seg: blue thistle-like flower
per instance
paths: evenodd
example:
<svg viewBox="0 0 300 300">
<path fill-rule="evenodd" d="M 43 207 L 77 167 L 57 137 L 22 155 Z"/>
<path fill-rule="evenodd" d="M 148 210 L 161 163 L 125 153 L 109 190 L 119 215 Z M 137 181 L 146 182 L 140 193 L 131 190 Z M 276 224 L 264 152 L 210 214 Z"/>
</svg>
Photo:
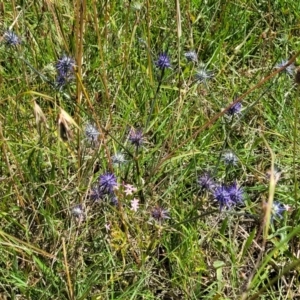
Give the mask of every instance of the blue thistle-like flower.
<svg viewBox="0 0 300 300">
<path fill-rule="evenodd" d="M 89 123 L 88 123 L 85 128 L 85 133 L 88 139 L 92 141 L 97 141 L 99 134 L 99 132 L 95 126 Z"/>
<path fill-rule="evenodd" d="M 196 52 L 192 50 L 193 51 L 189 51 L 184 54 L 184 55 L 189 62 L 198 62 L 198 60 Z"/>
<path fill-rule="evenodd" d="M 116 189 L 118 185 L 116 176 L 114 174 L 110 173 L 105 173 L 99 177 L 99 190 L 105 193 L 109 194 L 113 194 L 114 189 Z"/>
<path fill-rule="evenodd" d="M 213 194 L 215 199 L 219 202 L 220 208 L 221 211 L 225 206 L 230 207 L 232 204 L 231 196 L 230 195 L 227 187 L 223 185 L 218 185 L 214 190 Z"/>
<path fill-rule="evenodd" d="M 241 112 L 242 104 L 241 102 L 238 102 L 232 106 L 226 113 L 228 115 L 233 116 L 240 113 Z"/>
<path fill-rule="evenodd" d="M 134 145 L 137 147 L 141 146 L 143 143 L 143 134 L 141 130 L 134 129 L 132 128 L 129 133 L 129 141 Z"/>
<path fill-rule="evenodd" d="M 196 81 L 200 83 L 204 83 L 206 84 L 208 80 L 214 77 L 214 73 L 211 71 L 207 71 L 204 64 L 201 64 L 200 68 L 196 71 L 195 77 Z"/>
<path fill-rule="evenodd" d="M 73 73 L 74 71 L 75 64 L 75 60 L 72 58 L 65 55 L 64 55 L 57 61 L 56 66 L 56 68 L 59 75 L 66 77 Z"/>
<path fill-rule="evenodd" d="M 212 190 L 214 188 L 215 184 L 214 180 L 212 179 L 210 174 L 207 172 L 200 176 L 199 175 L 197 182 L 202 190 Z"/>
<path fill-rule="evenodd" d="M 13 31 L 9 30 L 8 30 L 3 33 L 3 38 L 5 45 L 6 45 L 10 47 L 14 47 L 20 44 L 21 44 L 21 40 Z"/>
<path fill-rule="evenodd" d="M 291 76 L 295 75 L 294 74 L 295 67 L 294 63 L 293 63 L 289 65 L 284 71 L 290 75 Z M 280 62 L 277 64 L 276 64 L 275 68 L 278 69 L 282 67 L 288 63 L 288 60 L 281 60 L 281 62 Z"/>
<path fill-rule="evenodd" d="M 165 53 L 161 53 L 163 54 L 160 54 L 158 59 L 155 63 L 156 66 L 160 69 L 172 68 L 171 67 L 170 60 L 167 54 Z"/>
<path fill-rule="evenodd" d="M 280 218 L 280 220 L 283 216 L 283 212 L 287 210 L 285 206 L 281 203 L 276 201 L 274 201 L 273 204 L 271 211 L 271 219 L 273 220 L 275 218 Z"/>
<path fill-rule="evenodd" d="M 57 74 L 56 85 L 60 88 L 65 85 L 69 82 L 74 78 L 74 74 L 75 60 L 72 58 L 65 55 L 64 55 L 57 61 L 56 66 Z"/>
<path fill-rule="evenodd" d="M 235 204 L 238 204 L 243 202 L 243 189 L 237 185 L 237 183 L 236 182 L 231 185 L 227 187 L 227 191 L 230 197 L 231 202 Z"/>
<path fill-rule="evenodd" d="M 113 164 L 118 165 L 120 165 L 126 163 L 126 161 L 125 157 L 123 153 L 118 152 L 112 156 L 112 160 Z"/>
<path fill-rule="evenodd" d="M 238 160 L 237 156 L 231 151 L 229 150 L 225 152 L 224 152 L 222 156 L 222 158 L 225 164 L 228 165 L 233 165 L 233 166 L 237 165 L 238 161 Z"/>
<path fill-rule="evenodd" d="M 169 213 L 169 211 L 168 210 L 163 208 L 159 206 L 156 206 L 156 207 L 152 209 L 151 214 L 153 218 L 159 222 L 161 222 L 165 220 L 170 218 Z"/>
</svg>

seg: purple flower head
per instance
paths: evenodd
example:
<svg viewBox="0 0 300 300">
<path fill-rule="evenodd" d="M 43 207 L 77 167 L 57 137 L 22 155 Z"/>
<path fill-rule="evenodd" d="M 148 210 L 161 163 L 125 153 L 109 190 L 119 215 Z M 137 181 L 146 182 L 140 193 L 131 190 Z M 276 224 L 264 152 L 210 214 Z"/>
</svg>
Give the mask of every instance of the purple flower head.
<svg viewBox="0 0 300 300">
<path fill-rule="evenodd" d="M 196 52 L 192 50 L 193 51 L 189 51 L 184 54 L 184 55 L 188 61 L 193 62 L 197 62 L 198 60 Z"/>
<path fill-rule="evenodd" d="M 242 106 L 241 102 L 238 102 L 232 106 L 226 113 L 228 115 L 233 116 L 240 113 L 241 111 Z"/>
<path fill-rule="evenodd" d="M 115 190 L 118 186 L 117 179 L 115 175 L 111 173 L 105 173 L 99 177 L 99 190 L 107 194 L 113 194 L 114 188 Z"/>
<path fill-rule="evenodd" d="M 237 185 L 237 183 L 236 182 L 231 185 L 227 187 L 227 191 L 230 197 L 231 202 L 235 204 L 241 203 L 243 200 L 243 189 Z"/>
<path fill-rule="evenodd" d="M 214 188 L 215 184 L 214 180 L 212 179 L 210 174 L 207 172 L 206 171 L 203 175 L 199 176 L 197 182 L 202 190 L 212 190 Z"/>
<path fill-rule="evenodd" d="M 58 74 L 62 77 L 68 77 L 73 74 L 75 65 L 75 60 L 72 58 L 65 55 L 64 55 L 57 61 L 56 65 L 56 69 Z"/>
<path fill-rule="evenodd" d="M 141 130 L 134 129 L 132 128 L 129 133 L 129 141 L 134 145 L 137 147 L 141 146 L 143 143 L 143 134 Z"/>
<path fill-rule="evenodd" d="M 161 222 L 165 220 L 170 218 L 169 213 L 169 211 L 159 206 L 156 206 L 156 207 L 152 209 L 151 214 L 152 217 L 159 222 Z"/>
<path fill-rule="evenodd" d="M 228 165 L 233 165 L 233 166 L 237 165 L 238 161 L 238 160 L 237 156 L 231 151 L 229 150 L 225 152 L 224 152 L 222 156 L 222 158 L 225 164 Z"/>
<path fill-rule="evenodd" d="M 158 68 L 160 69 L 171 68 L 170 60 L 167 54 L 165 53 L 163 53 L 159 55 L 158 59 L 155 63 Z"/>
<path fill-rule="evenodd" d="M 4 42 L 7 46 L 12 47 L 16 46 L 20 44 L 21 44 L 21 40 L 13 31 L 9 30 L 7 31 L 5 31 L 3 37 Z"/>
<path fill-rule="evenodd" d="M 295 66 L 293 62 L 292 64 L 287 67 L 284 71 L 290 75 L 293 76 L 294 74 Z M 277 64 L 276 64 L 275 68 L 278 69 L 282 67 L 287 64 L 288 60 L 281 60 L 281 62 L 280 62 Z"/>
<path fill-rule="evenodd" d="M 231 197 L 228 191 L 228 189 L 227 187 L 223 185 L 220 185 L 216 187 L 214 191 L 214 198 L 218 201 L 220 206 L 220 210 L 222 210 L 224 206 L 230 207 L 232 203 Z"/>
</svg>

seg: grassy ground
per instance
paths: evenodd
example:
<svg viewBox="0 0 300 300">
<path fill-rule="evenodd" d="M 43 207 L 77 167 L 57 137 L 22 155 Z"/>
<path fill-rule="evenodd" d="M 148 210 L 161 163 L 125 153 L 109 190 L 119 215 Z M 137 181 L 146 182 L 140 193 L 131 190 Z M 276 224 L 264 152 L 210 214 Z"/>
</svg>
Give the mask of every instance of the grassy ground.
<svg viewBox="0 0 300 300">
<path fill-rule="evenodd" d="M 299 115 L 298 66 L 300 4 L 296 1 L 184 1 L 49 1 L 24 0 L 20 1 L 5 1 L 1 6 L 0 89 L 0 143 L 1 149 L 0 200 L 0 299 L 272 299 L 300 299 L 299 219 Z M 290 67 L 280 61 L 290 59 Z"/>
</svg>

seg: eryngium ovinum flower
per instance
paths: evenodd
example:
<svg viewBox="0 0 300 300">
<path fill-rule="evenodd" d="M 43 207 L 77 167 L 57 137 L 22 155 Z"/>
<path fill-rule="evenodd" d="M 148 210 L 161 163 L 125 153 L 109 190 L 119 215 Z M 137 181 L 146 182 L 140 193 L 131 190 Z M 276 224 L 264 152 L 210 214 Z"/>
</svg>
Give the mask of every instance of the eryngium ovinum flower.
<svg viewBox="0 0 300 300">
<path fill-rule="evenodd" d="M 281 203 L 277 201 L 274 201 L 272 206 L 271 213 L 271 220 L 272 222 L 274 218 L 277 219 L 279 218 L 280 220 L 283 216 L 283 212 L 287 210 L 286 206 Z"/>
<path fill-rule="evenodd" d="M 167 54 L 165 53 L 163 53 L 159 55 L 158 59 L 155 63 L 156 66 L 160 69 L 172 68 L 171 67 L 170 60 Z"/>
<path fill-rule="evenodd" d="M 195 51 L 191 50 L 191 51 L 186 52 L 184 55 L 189 62 L 198 62 L 198 60 L 197 55 Z"/>
<path fill-rule="evenodd" d="M 107 173 L 100 175 L 98 180 L 98 184 L 92 189 L 90 193 L 90 197 L 93 201 L 97 201 L 104 198 L 107 196 L 109 197 L 112 203 L 117 203 L 117 198 L 114 192 L 118 187 L 117 178 L 113 173 L 111 173 L 107 172 Z"/>
<path fill-rule="evenodd" d="M 141 130 L 136 129 L 132 128 L 129 133 L 129 138 L 128 138 L 131 143 L 132 144 L 136 146 L 137 148 L 143 144 L 143 134 Z"/>
<path fill-rule="evenodd" d="M 207 171 L 200 176 L 198 178 L 197 182 L 201 189 L 202 190 L 212 190 L 214 188 L 215 184 L 215 183 L 211 176 Z"/>
<path fill-rule="evenodd" d="M 294 74 L 295 67 L 294 63 L 293 63 L 289 65 L 284 71 L 290 75 L 291 76 L 295 75 Z M 281 60 L 281 62 L 280 62 L 277 64 L 276 64 L 275 68 L 278 69 L 282 67 L 288 63 L 288 60 Z"/>
<path fill-rule="evenodd" d="M 151 214 L 152 217 L 157 221 L 161 223 L 162 222 L 165 220 L 170 218 L 169 213 L 169 211 L 168 210 L 163 208 L 159 206 L 156 206 L 156 207 L 152 209 Z"/>
<path fill-rule="evenodd" d="M 17 46 L 17 45 L 21 44 L 21 40 L 13 31 L 9 30 L 8 30 L 4 32 L 3 36 L 3 40 L 6 46 L 13 47 Z"/>
<path fill-rule="evenodd" d="M 232 116 L 239 114 L 241 111 L 242 106 L 241 102 L 238 102 L 236 103 L 232 106 L 230 107 L 226 113 L 227 115 Z"/>
<path fill-rule="evenodd" d="M 231 185 L 227 186 L 223 184 L 216 187 L 215 188 L 213 192 L 214 197 L 218 202 L 221 210 L 225 207 L 229 208 L 235 205 L 239 204 L 243 202 L 243 189 L 237 185 L 237 183 L 236 182 Z"/>
<path fill-rule="evenodd" d="M 238 159 L 236 155 L 230 150 L 227 150 L 227 151 L 223 153 L 222 158 L 225 164 L 229 166 L 231 165 L 233 166 L 237 165 L 238 161 Z"/>
<path fill-rule="evenodd" d="M 85 128 L 85 133 L 87 138 L 92 142 L 94 142 L 98 140 L 99 132 L 95 126 L 89 123 L 88 123 Z"/>
<path fill-rule="evenodd" d="M 208 80 L 214 77 L 214 73 L 212 71 L 206 70 L 205 65 L 202 63 L 197 71 L 196 70 L 195 78 L 197 82 L 206 84 Z"/>
<path fill-rule="evenodd" d="M 126 161 L 124 154 L 120 152 L 115 153 L 112 157 L 112 163 L 116 165 L 120 165 L 119 166 L 127 162 Z"/>
<path fill-rule="evenodd" d="M 63 86 L 72 80 L 74 77 L 75 60 L 72 58 L 65 55 L 64 55 L 57 61 L 56 66 L 57 76 L 56 83 L 59 88 Z"/>
</svg>

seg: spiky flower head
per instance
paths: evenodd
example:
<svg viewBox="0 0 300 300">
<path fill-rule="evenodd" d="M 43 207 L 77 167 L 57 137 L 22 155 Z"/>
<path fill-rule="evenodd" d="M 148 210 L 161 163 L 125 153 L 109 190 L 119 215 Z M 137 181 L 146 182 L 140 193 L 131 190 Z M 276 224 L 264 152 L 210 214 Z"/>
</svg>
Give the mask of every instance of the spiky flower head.
<svg viewBox="0 0 300 300">
<path fill-rule="evenodd" d="M 295 75 L 294 74 L 295 67 L 294 63 L 293 63 L 289 65 L 284 71 L 290 75 L 291 76 Z M 278 69 L 282 67 L 288 63 L 288 60 L 282 60 L 277 64 L 276 64 L 275 68 Z"/>
<path fill-rule="evenodd" d="M 241 102 L 239 102 L 235 103 L 233 106 L 232 105 L 226 113 L 228 115 L 233 116 L 239 114 L 241 111 L 242 106 Z"/>
<path fill-rule="evenodd" d="M 202 190 L 212 190 L 215 185 L 215 183 L 211 176 L 207 171 L 200 176 L 198 178 L 197 182 Z"/>
<path fill-rule="evenodd" d="M 77 204 L 79 205 L 75 205 L 72 209 L 72 211 L 71 209 L 73 215 L 76 217 L 81 217 L 83 214 L 84 213 L 82 204 Z"/>
<path fill-rule="evenodd" d="M 218 185 L 214 190 L 214 194 L 213 192 L 214 197 L 218 202 L 220 206 L 220 210 L 221 210 L 225 207 L 229 207 L 233 204 L 232 203 L 231 197 L 228 191 L 228 188 L 224 185 Z"/>
<path fill-rule="evenodd" d="M 131 143 L 132 144 L 136 146 L 137 147 L 141 146 L 143 143 L 143 134 L 141 130 L 136 129 L 132 128 L 129 133 L 129 140 Z"/>
<path fill-rule="evenodd" d="M 10 47 L 14 47 L 20 44 L 21 44 L 21 40 L 13 31 L 9 30 L 8 30 L 3 33 L 3 38 L 5 45 L 6 45 Z"/>
<path fill-rule="evenodd" d="M 120 152 L 118 152 L 112 156 L 112 160 L 113 164 L 120 165 L 126 163 L 126 160 L 124 154 Z"/>
<path fill-rule="evenodd" d="M 99 177 L 99 190 L 105 193 L 109 194 L 113 194 L 114 190 L 117 189 L 118 185 L 116 176 L 113 174 L 108 172 L 104 174 Z"/>
<path fill-rule="evenodd" d="M 85 133 L 87 137 L 90 141 L 96 141 L 98 140 L 99 132 L 95 126 L 89 123 L 88 123 L 85 128 Z"/>
<path fill-rule="evenodd" d="M 224 152 L 222 156 L 222 158 L 225 164 L 228 165 L 233 165 L 233 166 L 237 165 L 238 161 L 238 160 L 237 156 L 231 151 L 229 150 L 225 152 Z"/>
<path fill-rule="evenodd" d="M 155 63 L 158 68 L 161 69 L 171 68 L 170 60 L 167 54 L 165 53 L 163 53 L 159 55 L 158 59 Z"/>
<path fill-rule="evenodd" d="M 206 70 L 206 68 L 204 64 L 202 63 L 199 68 L 196 72 L 195 77 L 196 81 L 200 83 L 204 83 L 206 84 L 208 80 L 214 77 L 214 73 L 212 71 Z"/>
<path fill-rule="evenodd" d="M 234 204 L 238 204 L 243 202 L 243 189 L 241 187 L 240 188 L 236 182 L 231 185 L 227 187 L 227 191 L 230 197 L 231 202 Z"/>
<path fill-rule="evenodd" d="M 170 218 L 169 213 L 169 211 L 159 206 L 156 206 L 156 207 L 152 209 L 151 214 L 153 218 L 159 222 L 161 222 L 165 220 Z"/>
<path fill-rule="evenodd" d="M 184 55 L 188 61 L 193 62 L 198 62 L 198 60 L 196 52 L 192 50 L 193 51 L 189 51 L 184 54 Z"/>
<path fill-rule="evenodd" d="M 278 218 L 280 218 L 280 220 L 283 216 L 283 212 L 287 210 L 286 206 L 281 203 L 277 201 L 274 201 L 272 206 L 271 213 L 271 219 Z"/>
<path fill-rule="evenodd" d="M 75 60 L 68 56 L 64 55 L 57 61 L 56 66 L 56 68 L 59 75 L 66 77 L 73 73 L 74 71 L 75 64 Z"/>
</svg>

